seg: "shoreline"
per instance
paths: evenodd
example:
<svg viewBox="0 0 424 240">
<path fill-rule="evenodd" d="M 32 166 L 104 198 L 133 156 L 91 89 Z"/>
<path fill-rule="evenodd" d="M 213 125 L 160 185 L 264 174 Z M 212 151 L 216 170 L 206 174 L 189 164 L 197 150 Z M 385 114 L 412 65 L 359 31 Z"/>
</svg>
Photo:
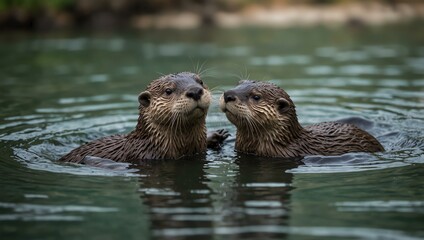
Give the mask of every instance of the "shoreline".
<svg viewBox="0 0 424 240">
<path fill-rule="evenodd" d="M 398 4 L 394 6 L 373 2 L 366 4 L 353 4 L 322 6 L 316 6 L 312 7 L 308 5 L 288 6 L 265 7 L 254 5 L 237 12 L 217 12 L 213 16 L 215 26 L 223 28 L 252 27 L 273 27 L 280 28 L 298 26 L 313 26 L 318 25 L 337 26 L 348 25 L 359 26 L 366 25 L 375 26 L 396 23 L 400 23 L 415 20 L 424 19 L 424 4 Z M 136 16 L 131 19 L 131 26 L 138 29 L 144 29 L 148 28 L 161 29 L 171 28 L 180 29 L 188 29 L 202 27 L 202 19 L 200 15 L 189 12 L 170 12 L 157 15 L 146 15 Z"/>
<path fill-rule="evenodd" d="M 304 26 L 351 26 L 355 27 L 374 26 L 420 20 L 424 20 L 424 3 L 404 3 L 390 4 L 371 1 L 373 2 L 328 4 L 330 5 L 282 4 L 266 5 L 250 4 L 237 10 L 225 11 L 206 5 L 196 9 L 178 11 L 174 10 L 163 11 L 155 14 L 140 13 L 136 11 L 126 15 L 118 14 L 110 9 L 98 11 L 91 10 L 84 13 L 85 15 L 78 11 L 65 11 L 49 9 L 42 10 L 40 14 L 28 13 L 14 9 L 0 13 L 0 31 L 9 30 L 25 30 L 44 31 L 81 28 L 86 29 L 101 30 L 126 28 L 139 29 L 192 29 L 207 26 L 213 26 L 221 28 L 254 27 L 273 27 L 278 28 Z"/>
</svg>

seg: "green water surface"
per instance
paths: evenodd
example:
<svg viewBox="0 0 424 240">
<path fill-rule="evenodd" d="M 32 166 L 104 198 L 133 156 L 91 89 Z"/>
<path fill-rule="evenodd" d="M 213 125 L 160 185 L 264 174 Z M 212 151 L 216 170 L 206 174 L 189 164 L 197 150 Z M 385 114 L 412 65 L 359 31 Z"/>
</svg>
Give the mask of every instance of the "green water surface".
<svg viewBox="0 0 424 240">
<path fill-rule="evenodd" d="M 294 239 L 424 239 L 424 33 L 421 22 L 379 27 L 346 28 L 224 29 L 140 31 L 117 32 L 1 33 L 0 38 L 0 239 Z M 221 151 L 209 151 L 204 159 L 189 158 L 148 164 L 141 166 L 125 166 L 113 169 L 58 163 L 58 158 L 80 144 L 106 135 L 129 132 L 134 128 L 137 118 L 137 96 L 150 81 L 162 75 L 182 71 L 202 72 L 203 79 L 213 92 L 213 100 L 207 119 L 208 130 L 227 129 L 233 135 Z M 369 154 L 349 154 L 337 157 L 307 157 L 300 163 L 279 159 L 269 159 L 237 155 L 234 149 L 235 128 L 218 109 L 218 100 L 223 91 L 235 85 L 243 78 L 272 81 L 286 90 L 296 104 L 299 119 L 304 125 L 348 117 L 360 117 L 372 123 L 368 130 L 385 146 L 385 153 Z"/>
</svg>

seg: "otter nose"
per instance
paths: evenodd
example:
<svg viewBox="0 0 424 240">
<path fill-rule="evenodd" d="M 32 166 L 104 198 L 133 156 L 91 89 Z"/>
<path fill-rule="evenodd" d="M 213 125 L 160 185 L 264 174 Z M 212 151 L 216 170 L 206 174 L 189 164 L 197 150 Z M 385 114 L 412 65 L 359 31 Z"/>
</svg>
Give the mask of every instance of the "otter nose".
<svg viewBox="0 0 424 240">
<path fill-rule="evenodd" d="M 224 100 L 226 103 L 231 101 L 235 101 L 236 99 L 234 91 L 230 90 L 229 91 L 225 91 L 224 94 Z"/>
<path fill-rule="evenodd" d="M 189 98 L 191 98 L 195 100 L 196 101 L 200 99 L 203 93 L 203 89 L 199 87 L 194 87 L 190 88 L 186 93 L 186 96 Z"/>
</svg>

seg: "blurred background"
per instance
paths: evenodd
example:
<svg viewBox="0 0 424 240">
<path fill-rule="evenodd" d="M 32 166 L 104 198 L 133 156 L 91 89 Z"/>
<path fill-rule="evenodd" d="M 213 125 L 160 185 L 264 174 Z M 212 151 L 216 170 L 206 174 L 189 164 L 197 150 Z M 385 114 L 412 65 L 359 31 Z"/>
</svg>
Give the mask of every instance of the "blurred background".
<svg viewBox="0 0 424 240">
<path fill-rule="evenodd" d="M 122 0 L 118 1 L 110 0 L 93 0 L 89 1 L 81 0 L 1 0 L 0 5 L 0 29 L 23 29 L 38 30 L 72 28 L 99 28 L 103 29 L 120 28 L 150 28 L 189 28 L 214 25 L 224 27 L 232 27 L 246 25 L 260 25 L 283 26 L 298 24 L 302 25 L 323 24 L 379 24 L 392 22 L 405 21 L 416 18 L 422 18 L 424 14 L 424 3 L 419 0 Z"/>
<path fill-rule="evenodd" d="M 0 0 L 0 208 L 0 237 L 4 239 L 111 239 L 187 239 L 423 239 L 424 199 L 424 64 L 424 1 L 370 0 L 68 0 Z M 358 117 L 369 122 L 367 130 L 382 143 L 387 151 L 376 154 L 350 154 L 334 157 L 307 157 L 300 163 L 277 159 L 245 158 L 234 153 L 234 141 L 228 141 L 221 152 L 209 151 L 205 160 L 169 161 L 133 169 L 107 169 L 90 166 L 57 163 L 60 157 L 79 145 L 106 135 L 126 133 L 133 130 L 138 118 L 138 95 L 153 80 L 162 75 L 182 71 L 198 72 L 211 91 L 213 98 L 206 121 L 208 130 L 226 129 L 235 137 L 236 129 L 219 109 L 218 102 L 222 92 L 235 86 L 240 79 L 268 80 L 285 89 L 295 102 L 299 121 L 304 125 L 350 117 Z"/>
</svg>

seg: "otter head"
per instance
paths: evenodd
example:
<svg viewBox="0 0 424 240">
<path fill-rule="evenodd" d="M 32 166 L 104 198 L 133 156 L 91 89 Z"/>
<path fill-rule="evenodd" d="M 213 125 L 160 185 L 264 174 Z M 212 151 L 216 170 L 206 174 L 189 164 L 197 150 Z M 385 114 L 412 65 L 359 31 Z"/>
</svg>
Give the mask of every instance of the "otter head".
<svg viewBox="0 0 424 240">
<path fill-rule="evenodd" d="M 282 89 L 271 83 L 246 80 L 242 80 L 235 88 L 224 92 L 220 100 L 220 107 L 230 121 L 240 130 L 244 130 L 253 131 L 257 130 L 261 131 L 265 129 L 270 129 L 279 125 L 290 125 L 294 118 L 296 118 L 295 106 L 287 93 Z"/>
<path fill-rule="evenodd" d="M 220 108 L 226 115 L 230 122 L 234 124 L 237 128 L 236 149 L 240 151 L 257 153 L 262 151 L 268 153 L 272 149 L 276 148 L 275 145 L 282 145 L 289 144 L 298 134 L 301 128 L 296 115 L 295 106 L 287 93 L 282 89 L 271 83 L 246 80 L 242 80 L 235 88 L 224 92 L 220 99 Z M 260 154 L 264 156 L 269 154 Z"/>
<path fill-rule="evenodd" d="M 143 116 L 143 120 L 158 126 L 164 126 L 167 128 L 173 128 L 180 129 L 181 127 L 194 125 L 199 123 L 204 124 L 207 112 L 211 99 L 211 95 L 206 86 L 197 74 L 186 72 L 175 74 L 170 74 L 162 77 L 151 82 L 145 91 L 141 93 L 138 98 L 140 105 L 140 116 Z"/>
</svg>

